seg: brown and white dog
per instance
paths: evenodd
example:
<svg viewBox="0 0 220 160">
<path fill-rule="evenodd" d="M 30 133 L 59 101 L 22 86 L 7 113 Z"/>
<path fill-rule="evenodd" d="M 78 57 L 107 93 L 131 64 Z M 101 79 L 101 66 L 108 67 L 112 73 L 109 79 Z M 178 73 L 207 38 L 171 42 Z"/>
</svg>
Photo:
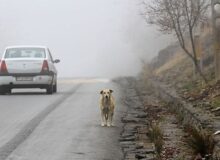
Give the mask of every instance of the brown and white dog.
<svg viewBox="0 0 220 160">
<path fill-rule="evenodd" d="M 100 102 L 101 118 L 101 126 L 109 126 L 107 127 L 113 126 L 112 121 L 113 121 L 113 117 L 115 105 L 114 99 L 112 95 L 113 91 L 114 90 L 109 89 L 105 89 L 100 91 L 101 96 L 100 97 Z"/>
</svg>

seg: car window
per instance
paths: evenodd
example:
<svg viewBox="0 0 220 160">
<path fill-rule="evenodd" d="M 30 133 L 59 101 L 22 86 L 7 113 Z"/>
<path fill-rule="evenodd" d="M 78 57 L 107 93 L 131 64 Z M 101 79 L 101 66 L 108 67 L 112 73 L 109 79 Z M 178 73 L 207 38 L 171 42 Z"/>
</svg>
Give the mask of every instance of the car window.
<svg viewBox="0 0 220 160">
<path fill-rule="evenodd" d="M 5 59 L 16 58 L 43 58 L 47 57 L 45 55 L 45 49 L 41 48 L 10 48 L 12 49 L 7 49 L 5 55 L 4 59 L 5 57 Z"/>
</svg>

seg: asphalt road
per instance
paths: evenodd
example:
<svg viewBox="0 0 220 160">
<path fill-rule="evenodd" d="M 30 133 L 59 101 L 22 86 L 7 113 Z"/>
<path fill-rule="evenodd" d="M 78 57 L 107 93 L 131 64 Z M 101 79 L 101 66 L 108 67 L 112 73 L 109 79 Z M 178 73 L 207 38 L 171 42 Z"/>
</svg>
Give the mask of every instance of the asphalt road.
<svg viewBox="0 0 220 160">
<path fill-rule="evenodd" d="M 53 95 L 47 95 L 40 90 L 15 90 L 12 95 L 0 96 L 0 160 L 117 160 L 124 159 L 118 141 L 121 130 L 121 125 L 120 118 L 122 115 L 124 108 L 121 102 L 121 97 L 120 88 L 115 84 L 110 81 L 103 79 L 78 80 L 70 79 L 61 79 L 58 84 L 58 93 Z M 104 88 L 113 88 L 116 101 L 116 112 L 114 122 L 115 126 L 109 128 L 100 126 L 100 113 L 98 105 L 99 91 Z"/>
</svg>

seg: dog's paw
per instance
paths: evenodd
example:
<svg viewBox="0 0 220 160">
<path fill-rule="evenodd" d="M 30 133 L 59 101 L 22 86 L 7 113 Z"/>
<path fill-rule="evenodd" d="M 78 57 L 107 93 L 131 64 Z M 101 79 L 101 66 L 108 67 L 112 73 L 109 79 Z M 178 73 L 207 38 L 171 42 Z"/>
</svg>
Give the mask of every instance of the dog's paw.
<svg viewBox="0 0 220 160">
<path fill-rule="evenodd" d="M 111 127 L 111 124 L 107 124 L 107 127 Z"/>
<path fill-rule="evenodd" d="M 100 125 L 103 127 L 106 125 L 103 123 Z"/>
</svg>

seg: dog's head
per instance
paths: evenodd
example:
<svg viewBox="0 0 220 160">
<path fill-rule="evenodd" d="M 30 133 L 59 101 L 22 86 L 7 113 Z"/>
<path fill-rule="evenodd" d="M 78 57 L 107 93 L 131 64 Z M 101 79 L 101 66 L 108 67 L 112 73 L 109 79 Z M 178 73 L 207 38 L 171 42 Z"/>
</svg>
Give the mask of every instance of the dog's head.
<svg viewBox="0 0 220 160">
<path fill-rule="evenodd" d="M 109 89 L 103 89 L 105 90 L 101 90 L 100 93 L 104 99 L 108 99 L 106 100 L 110 99 L 111 95 L 113 92 L 113 90 Z"/>
</svg>

